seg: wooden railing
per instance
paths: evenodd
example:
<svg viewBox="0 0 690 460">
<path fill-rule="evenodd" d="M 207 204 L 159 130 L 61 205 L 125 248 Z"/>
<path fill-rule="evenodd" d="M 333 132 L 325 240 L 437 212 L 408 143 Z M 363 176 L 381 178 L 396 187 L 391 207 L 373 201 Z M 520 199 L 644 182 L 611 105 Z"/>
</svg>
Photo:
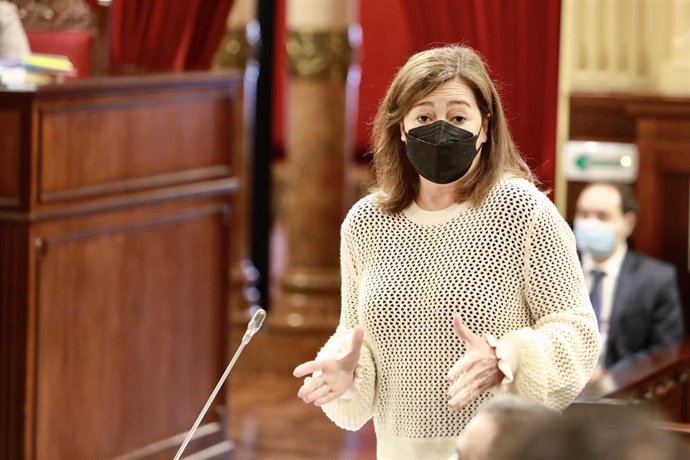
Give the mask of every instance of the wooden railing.
<svg viewBox="0 0 690 460">
<path fill-rule="evenodd" d="M 685 424 L 690 423 L 690 339 L 686 339 L 683 343 L 662 349 L 640 359 L 627 368 L 611 372 L 601 379 L 588 385 L 576 400 L 581 403 L 603 403 L 618 402 L 649 406 L 660 412 L 664 421 Z"/>
<path fill-rule="evenodd" d="M 654 426 L 662 430 L 672 433 L 690 450 L 690 338 L 680 344 L 661 349 L 639 360 L 627 368 L 612 372 L 601 379 L 588 385 L 576 400 L 574 406 L 593 405 L 636 405 L 651 410 L 655 418 Z"/>
</svg>

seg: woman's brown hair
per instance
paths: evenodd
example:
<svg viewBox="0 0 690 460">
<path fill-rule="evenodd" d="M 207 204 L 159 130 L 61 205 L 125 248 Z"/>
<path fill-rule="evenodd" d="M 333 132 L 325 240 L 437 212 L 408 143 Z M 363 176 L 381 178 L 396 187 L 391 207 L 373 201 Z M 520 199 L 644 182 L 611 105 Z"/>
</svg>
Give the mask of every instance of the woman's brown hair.
<svg viewBox="0 0 690 460">
<path fill-rule="evenodd" d="M 411 56 L 395 76 L 379 108 L 374 121 L 372 136 L 373 160 L 376 177 L 377 202 L 385 212 L 394 213 L 404 210 L 415 198 L 419 189 L 419 176 L 406 157 L 404 143 L 401 139 L 399 123 L 417 101 L 448 81 L 458 79 L 468 86 L 474 94 L 482 118 L 489 117 L 488 137 L 482 148 L 477 166 L 463 178 L 457 194 L 457 202 L 468 201 L 476 207 L 482 202 L 499 178 L 506 172 L 536 182 L 529 168 L 521 156 L 512 139 L 497 91 L 479 54 L 469 47 L 458 45 L 449 45 L 420 52 Z"/>
</svg>

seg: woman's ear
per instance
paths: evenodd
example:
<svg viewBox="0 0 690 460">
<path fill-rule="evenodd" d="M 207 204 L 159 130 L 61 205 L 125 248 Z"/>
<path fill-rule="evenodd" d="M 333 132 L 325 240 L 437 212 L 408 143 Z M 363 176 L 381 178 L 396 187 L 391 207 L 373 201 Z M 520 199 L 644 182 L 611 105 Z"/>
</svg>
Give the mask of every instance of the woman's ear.
<svg viewBox="0 0 690 460">
<path fill-rule="evenodd" d="M 482 123 L 482 132 L 479 139 L 480 144 L 482 144 L 486 142 L 488 138 L 489 129 L 490 125 L 490 119 L 491 113 L 487 114 Z"/>
<path fill-rule="evenodd" d="M 404 126 L 403 121 L 400 121 L 399 124 L 401 136 L 401 140 L 405 143 L 406 143 L 406 138 Z"/>
</svg>

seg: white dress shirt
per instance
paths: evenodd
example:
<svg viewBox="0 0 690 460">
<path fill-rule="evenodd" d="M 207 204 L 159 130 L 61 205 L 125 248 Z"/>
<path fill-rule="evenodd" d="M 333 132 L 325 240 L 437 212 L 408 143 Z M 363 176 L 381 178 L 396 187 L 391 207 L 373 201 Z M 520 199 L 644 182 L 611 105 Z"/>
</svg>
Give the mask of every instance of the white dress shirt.
<svg viewBox="0 0 690 460">
<path fill-rule="evenodd" d="M 596 262 L 589 253 L 582 254 L 582 265 L 588 292 L 591 291 L 594 278 L 592 271 L 597 270 L 602 271 L 606 275 L 601 279 L 600 290 L 601 308 L 599 314 L 599 327 L 602 345 L 598 363 L 598 368 L 603 368 L 606 351 L 606 343 L 608 335 L 615 291 L 617 281 L 624 258 L 627 252 L 627 244 L 618 247 L 610 257 L 602 263 Z"/>
</svg>

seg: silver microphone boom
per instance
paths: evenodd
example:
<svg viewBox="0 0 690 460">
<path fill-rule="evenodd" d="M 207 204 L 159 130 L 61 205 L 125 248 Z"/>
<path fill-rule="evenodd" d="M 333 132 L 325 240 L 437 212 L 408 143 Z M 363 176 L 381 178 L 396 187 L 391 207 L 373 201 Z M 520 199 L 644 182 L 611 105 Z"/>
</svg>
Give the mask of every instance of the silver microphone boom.
<svg viewBox="0 0 690 460">
<path fill-rule="evenodd" d="M 244 335 L 241 343 L 216 386 L 196 420 L 192 428 L 188 433 L 173 460 L 179 460 L 186 447 L 191 439 L 216 396 L 229 374 L 237 359 L 246 345 L 247 345 L 256 332 L 260 329 L 266 316 L 265 310 L 259 308 L 254 314 L 247 327 L 247 330 Z"/>
</svg>

